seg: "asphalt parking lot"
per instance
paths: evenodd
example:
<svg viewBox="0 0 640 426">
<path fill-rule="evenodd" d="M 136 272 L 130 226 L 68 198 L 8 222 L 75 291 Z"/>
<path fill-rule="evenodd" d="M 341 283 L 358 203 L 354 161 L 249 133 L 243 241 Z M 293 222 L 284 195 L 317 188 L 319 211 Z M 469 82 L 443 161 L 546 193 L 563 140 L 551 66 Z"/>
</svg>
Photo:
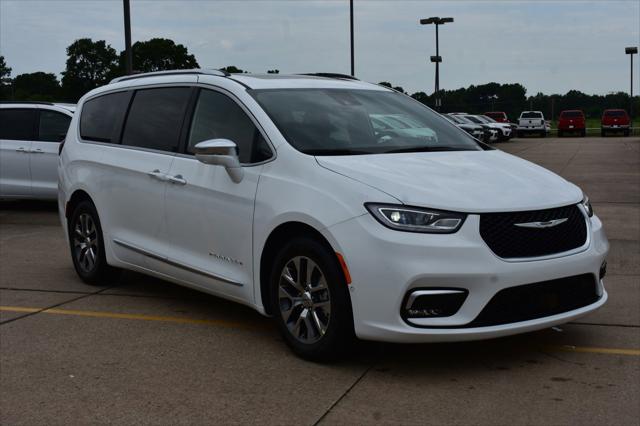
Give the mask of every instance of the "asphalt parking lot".
<svg viewBox="0 0 640 426">
<path fill-rule="evenodd" d="M 526 138 L 496 145 L 502 149 L 542 165 L 581 186 L 591 199 L 596 213 L 604 222 L 611 244 L 606 285 L 611 299 L 601 310 L 566 326 L 525 335 L 489 341 L 458 344 L 400 345 L 361 342 L 349 360 L 329 366 L 300 361 L 288 350 L 269 321 L 250 309 L 138 274 L 127 273 L 110 287 L 89 287 L 76 278 L 53 204 L 8 201 L 0 204 L 0 424 L 7 425 L 132 423 L 159 424 L 450 424 L 639 424 L 640 412 L 640 138 Z"/>
</svg>

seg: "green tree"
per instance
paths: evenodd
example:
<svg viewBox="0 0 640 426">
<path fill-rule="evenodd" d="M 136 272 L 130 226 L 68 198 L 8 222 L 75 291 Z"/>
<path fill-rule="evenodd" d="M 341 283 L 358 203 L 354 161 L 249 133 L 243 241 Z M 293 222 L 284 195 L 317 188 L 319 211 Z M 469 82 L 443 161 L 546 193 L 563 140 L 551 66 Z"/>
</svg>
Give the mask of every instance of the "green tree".
<svg viewBox="0 0 640 426">
<path fill-rule="evenodd" d="M 199 68 L 199 65 L 194 55 L 190 54 L 185 46 L 181 44 L 175 44 L 174 40 L 159 38 L 154 38 L 147 41 L 137 42 L 132 45 L 132 69 L 136 72 L 150 72 L 180 69 L 188 69 Z M 120 55 L 120 71 L 124 75 L 125 65 L 125 53 L 123 50 Z"/>
<path fill-rule="evenodd" d="M 104 40 L 94 41 L 89 38 L 85 38 L 74 41 L 67 49 L 68 58 L 66 64 L 66 69 L 63 73 L 62 84 L 64 99 L 75 102 L 83 95 L 90 90 L 108 83 L 116 75 L 118 62 L 117 52 L 109 45 Z"/>
<path fill-rule="evenodd" d="M 233 65 L 231 65 L 220 69 L 221 71 L 225 71 L 231 74 L 239 74 L 246 73 L 248 72 L 241 69 L 240 69 Z"/>
<path fill-rule="evenodd" d="M 34 73 L 27 73 L 16 76 L 13 82 L 15 98 L 16 100 L 41 101 L 55 101 L 59 100 L 60 92 L 60 84 L 55 74 L 51 73 L 36 72 Z"/>
<path fill-rule="evenodd" d="M 0 56 L 0 100 L 11 99 L 12 85 L 12 81 L 10 77 L 12 68 L 8 67 L 5 61 L 4 56 Z"/>
</svg>

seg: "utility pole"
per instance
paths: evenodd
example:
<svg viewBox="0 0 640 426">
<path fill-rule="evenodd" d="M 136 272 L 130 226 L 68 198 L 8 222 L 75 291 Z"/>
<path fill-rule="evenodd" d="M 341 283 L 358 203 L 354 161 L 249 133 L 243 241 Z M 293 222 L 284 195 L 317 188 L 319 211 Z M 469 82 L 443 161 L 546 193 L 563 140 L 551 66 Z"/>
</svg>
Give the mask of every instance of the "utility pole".
<svg viewBox="0 0 640 426">
<path fill-rule="evenodd" d="M 638 47 L 625 47 L 625 53 L 630 55 L 630 104 L 629 108 L 630 122 L 630 133 L 634 132 L 633 131 L 633 101 L 634 103 L 633 94 L 633 55 L 638 53 Z"/>
<path fill-rule="evenodd" d="M 351 64 L 351 76 L 355 76 L 354 50 L 354 17 L 353 4 L 354 0 L 350 0 L 350 42 Z"/>
<path fill-rule="evenodd" d="M 435 24 L 436 46 L 436 55 L 430 57 L 430 61 L 436 64 L 435 77 L 435 84 L 434 93 L 436 97 L 435 102 L 436 110 L 440 111 L 441 103 L 439 83 L 439 65 L 442 61 L 442 58 L 439 54 L 439 25 L 442 25 L 446 23 L 450 23 L 455 20 L 451 17 L 442 18 L 438 17 L 429 17 L 431 18 L 421 19 L 419 21 L 421 25 Z"/>
<path fill-rule="evenodd" d="M 124 12 L 124 18 L 125 40 L 125 71 L 127 75 L 132 75 L 132 60 L 131 37 L 130 12 L 130 4 L 129 0 L 123 0 Z"/>
</svg>

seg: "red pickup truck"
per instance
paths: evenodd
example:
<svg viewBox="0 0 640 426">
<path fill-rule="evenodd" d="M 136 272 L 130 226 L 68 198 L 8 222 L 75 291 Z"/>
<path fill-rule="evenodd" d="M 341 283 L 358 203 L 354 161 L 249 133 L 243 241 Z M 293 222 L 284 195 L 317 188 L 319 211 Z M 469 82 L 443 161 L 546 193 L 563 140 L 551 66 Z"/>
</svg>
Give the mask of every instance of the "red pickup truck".
<svg viewBox="0 0 640 426">
<path fill-rule="evenodd" d="M 604 137 L 608 133 L 622 131 L 626 137 L 630 135 L 630 118 L 626 111 L 622 109 L 608 109 L 603 112 L 601 123 L 601 136 Z"/>
<path fill-rule="evenodd" d="M 580 110 L 566 110 L 561 112 L 559 119 L 558 126 L 558 137 L 562 137 L 566 133 L 579 133 L 582 137 L 586 136 L 586 125 L 584 113 Z"/>
<path fill-rule="evenodd" d="M 489 117 L 498 122 L 505 123 L 509 123 L 508 117 L 506 113 L 504 112 L 497 111 L 494 111 L 490 112 L 486 112 L 483 114 Z"/>
</svg>

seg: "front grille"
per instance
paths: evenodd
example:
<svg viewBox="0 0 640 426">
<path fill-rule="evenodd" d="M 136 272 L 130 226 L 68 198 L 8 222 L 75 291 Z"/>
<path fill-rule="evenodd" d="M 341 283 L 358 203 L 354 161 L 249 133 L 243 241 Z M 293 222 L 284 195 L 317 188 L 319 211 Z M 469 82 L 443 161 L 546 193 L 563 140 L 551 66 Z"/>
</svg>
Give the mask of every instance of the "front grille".
<svg viewBox="0 0 640 426">
<path fill-rule="evenodd" d="M 576 276 L 507 288 L 500 291 L 494 296 L 481 312 L 476 319 L 463 327 L 481 327 L 513 323 L 555 315 L 584 307 L 594 303 L 600 298 L 597 292 L 597 284 L 593 274 L 584 274 Z"/>
<path fill-rule="evenodd" d="M 587 229 L 585 217 L 576 204 L 564 207 L 542 210 L 517 212 L 480 214 L 480 233 L 484 241 L 496 255 L 502 258 L 523 258 L 545 256 L 564 252 L 581 247 L 585 244 L 587 236 Z M 565 222 L 552 227 L 543 228 L 521 227 L 515 225 L 538 222 L 544 222 L 567 218 Z"/>
</svg>

